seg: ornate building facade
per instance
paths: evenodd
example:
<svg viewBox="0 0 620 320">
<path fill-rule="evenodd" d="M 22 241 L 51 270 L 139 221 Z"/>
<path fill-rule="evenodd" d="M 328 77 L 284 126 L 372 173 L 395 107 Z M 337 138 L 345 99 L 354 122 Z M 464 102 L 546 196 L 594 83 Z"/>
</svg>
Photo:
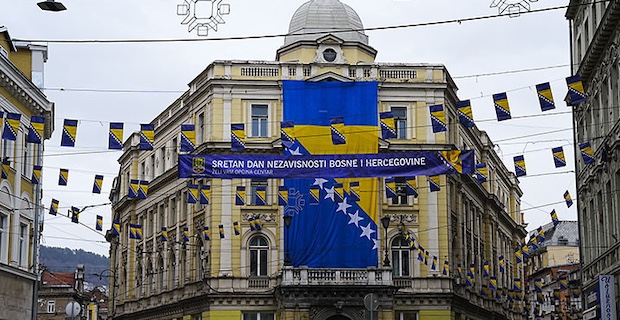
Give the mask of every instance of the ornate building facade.
<svg viewBox="0 0 620 320">
<path fill-rule="evenodd" d="M 360 18 L 353 9 L 337 0 L 312 0 L 302 5 L 293 15 L 283 46 L 276 51 L 276 61 L 216 60 L 190 82 L 188 90 L 153 120 L 153 150 L 142 150 L 139 143 L 149 136 L 137 132 L 124 142 L 119 174 L 115 180 L 111 196 L 118 235 L 110 231 L 112 269 L 110 311 L 113 319 L 205 319 L 246 320 L 255 319 L 360 320 L 368 316 L 369 303 L 375 310 L 375 319 L 387 320 L 466 319 L 524 319 L 521 285 L 525 267 L 515 259 L 514 248 L 520 248 L 527 231 L 520 210 L 521 191 L 515 175 L 506 169 L 485 132 L 461 125 L 457 111 L 457 87 L 444 65 L 417 63 L 375 63 L 377 51 L 370 46 Z M 309 251 L 305 259 L 297 249 L 300 232 L 308 233 L 315 225 L 300 225 L 299 214 L 286 223 L 287 208 L 311 206 L 310 195 L 289 191 L 287 207 L 278 206 L 279 191 L 287 179 L 179 179 L 179 159 L 182 141 L 181 124 L 194 124 L 196 147 L 191 155 L 231 154 L 231 136 L 244 137 L 245 148 L 240 154 L 262 156 L 296 152 L 281 139 L 281 122 L 289 120 L 291 103 L 301 92 L 308 101 L 315 96 L 306 85 L 327 87 L 372 86 L 371 110 L 360 108 L 358 112 L 376 126 L 366 133 L 378 135 L 379 113 L 392 111 L 396 137 L 356 146 L 361 150 L 367 148 L 378 154 L 419 151 L 436 153 L 454 150 L 474 150 L 477 161 L 487 164 L 486 182 L 478 182 L 475 176 L 464 174 L 439 175 L 438 191 L 430 192 L 426 176 L 417 177 L 417 196 L 405 191 L 408 182 L 398 178 L 393 180 L 395 196 L 387 198 L 383 190 L 385 178 L 378 179 L 370 196 L 377 200 L 364 222 L 342 198 L 332 216 L 346 219 L 344 226 L 357 238 L 373 240 L 366 254 L 363 267 L 342 262 L 336 266 L 312 259 L 323 254 L 347 255 L 349 250 L 360 249 L 343 242 Z M 432 133 L 429 105 L 444 105 L 446 132 Z M 308 146 L 332 150 L 333 144 L 302 134 L 296 122 L 296 136 Z M 127 196 L 138 181 L 148 182 L 148 196 L 140 200 Z M 187 203 L 194 189 L 208 190 L 209 204 Z M 317 178 L 319 202 L 328 198 L 331 182 Z M 369 100 L 345 94 L 342 105 L 354 100 L 365 106 Z M 491 290 L 484 270 L 496 276 L 497 290 Z M 317 227 L 313 237 L 324 238 L 329 231 Z M 302 117 L 326 119 L 308 109 Z M 243 124 L 241 132 L 232 132 L 231 124 Z M 354 189 L 346 182 L 345 193 L 350 196 Z M 412 248 L 410 235 L 416 238 Z"/>
</svg>

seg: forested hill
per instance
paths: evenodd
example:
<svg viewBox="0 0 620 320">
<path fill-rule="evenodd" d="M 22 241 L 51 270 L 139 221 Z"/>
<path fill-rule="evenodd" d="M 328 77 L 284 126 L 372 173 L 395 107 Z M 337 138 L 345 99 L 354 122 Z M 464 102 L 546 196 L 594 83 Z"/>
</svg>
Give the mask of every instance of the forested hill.
<svg viewBox="0 0 620 320">
<path fill-rule="evenodd" d="M 77 250 L 67 248 L 63 248 L 40 246 L 40 263 L 42 267 L 52 272 L 74 273 L 79 263 L 85 265 L 85 280 L 92 285 L 103 285 L 107 287 L 109 278 L 112 275 L 109 270 L 109 258 L 90 252 L 85 251 L 81 249 Z"/>
</svg>

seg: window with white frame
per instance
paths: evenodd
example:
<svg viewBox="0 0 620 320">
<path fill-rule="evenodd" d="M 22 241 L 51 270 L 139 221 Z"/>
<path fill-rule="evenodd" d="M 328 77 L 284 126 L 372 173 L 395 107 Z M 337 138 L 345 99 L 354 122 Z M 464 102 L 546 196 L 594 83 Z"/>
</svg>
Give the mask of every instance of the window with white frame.
<svg viewBox="0 0 620 320">
<path fill-rule="evenodd" d="M 174 197 L 170 199 L 170 207 L 169 218 L 169 222 L 168 226 L 173 226 L 176 224 L 177 218 L 177 202 L 176 197 Z"/>
<path fill-rule="evenodd" d="M 139 179 L 142 180 L 147 180 L 146 171 L 146 161 L 142 161 L 140 164 L 140 175 Z"/>
<path fill-rule="evenodd" d="M 251 127 L 252 125 L 251 131 L 252 137 L 268 137 L 268 104 L 252 104 L 251 109 Z"/>
<path fill-rule="evenodd" d="M 391 198 L 393 206 L 394 205 L 407 205 L 408 203 L 407 189 L 406 182 L 406 178 L 404 177 L 396 177 L 395 180 L 395 191 L 397 196 L 393 198 Z"/>
<path fill-rule="evenodd" d="M 14 149 L 15 141 L 11 140 L 3 140 L 2 147 L 2 157 L 3 159 L 8 158 L 8 160 L 11 160 L 14 156 Z M 13 167 L 14 163 L 14 161 L 10 161 L 11 167 Z"/>
<path fill-rule="evenodd" d="M 269 184 L 268 183 L 267 179 L 252 179 L 250 185 L 250 199 L 249 203 L 252 205 L 256 205 L 257 204 L 256 197 L 256 192 L 258 187 L 265 187 Z M 264 200 L 267 201 L 267 199 Z M 266 195 L 265 198 L 267 197 Z"/>
<path fill-rule="evenodd" d="M 391 251 L 392 251 L 393 271 L 393 277 L 405 277 L 411 275 L 410 268 L 410 249 L 405 240 L 401 236 L 397 236 L 392 242 Z"/>
<path fill-rule="evenodd" d="M 172 155 L 171 156 L 171 166 L 176 165 L 178 161 L 178 140 L 177 138 L 173 138 L 172 140 L 171 151 Z"/>
<path fill-rule="evenodd" d="M 6 263 L 6 254 L 8 251 L 8 218 L 5 214 L 0 214 L 0 262 L 2 262 Z"/>
<path fill-rule="evenodd" d="M 396 320 L 416 320 L 418 319 L 417 312 L 400 312 L 396 314 Z"/>
<path fill-rule="evenodd" d="M 27 266 L 28 258 L 28 224 L 21 222 L 19 227 L 18 248 L 19 252 L 18 253 L 18 265 L 23 267 Z"/>
<path fill-rule="evenodd" d="M 397 136 L 396 139 L 407 139 L 407 107 L 390 107 L 393 114 L 394 118 L 395 127 Z"/>
<path fill-rule="evenodd" d="M 56 308 L 55 300 L 51 300 L 47 302 L 47 313 L 55 313 L 56 311 L 55 306 Z"/>
<path fill-rule="evenodd" d="M 200 144 L 204 142 L 204 132 L 205 122 L 204 113 L 201 112 L 198 116 L 197 122 L 197 126 L 196 144 Z"/>
<path fill-rule="evenodd" d="M 265 237 L 259 235 L 254 237 L 250 240 L 249 247 L 250 259 L 250 276 L 267 276 L 268 272 L 268 252 L 269 248 L 268 243 Z"/>
<path fill-rule="evenodd" d="M 246 312 L 248 313 L 243 313 L 243 320 L 273 320 L 276 318 L 275 317 L 274 313 L 263 312 L 257 313 L 259 312 Z"/>
</svg>

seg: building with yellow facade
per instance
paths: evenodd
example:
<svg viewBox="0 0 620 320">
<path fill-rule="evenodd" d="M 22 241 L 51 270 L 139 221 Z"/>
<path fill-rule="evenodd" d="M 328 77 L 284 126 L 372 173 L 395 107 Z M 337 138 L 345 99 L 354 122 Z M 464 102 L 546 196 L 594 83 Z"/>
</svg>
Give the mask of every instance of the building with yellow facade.
<svg viewBox="0 0 620 320">
<path fill-rule="evenodd" d="M 41 91 L 43 84 L 43 65 L 47 58 L 47 46 L 11 40 L 7 28 L 0 26 L 0 110 L 3 116 L 3 137 L 0 141 L 2 164 L 2 177 L 0 181 L 0 281 L 3 289 L 0 293 L 0 301 L 4 301 L 0 313 L 0 319 L 27 319 L 32 317 L 33 310 L 37 310 L 35 289 L 37 281 L 37 271 L 38 231 L 42 230 L 42 211 L 35 209 L 40 205 L 41 191 L 38 184 L 32 183 L 40 180 L 41 168 L 35 170 L 35 166 L 40 166 L 43 149 L 43 141 L 49 139 L 53 130 L 53 118 L 54 106 Z M 33 124 L 29 121 L 37 116 L 37 135 L 39 143 L 29 143 L 28 134 Z M 5 130 L 11 131 L 4 136 Z M 33 172 L 38 176 L 33 178 Z"/>
<path fill-rule="evenodd" d="M 370 46 L 360 18 L 351 7 L 337 0 L 311 0 L 299 7 L 290 20 L 289 34 L 276 52 L 276 61 L 216 60 L 190 82 L 188 90 L 140 131 L 133 134 L 124 142 L 119 174 L 111 192 L 114 226 L 106 235 L 111 244 L 112 277 L 109 309 L 113 319 L 311 320 L 370 319 L 369 307 L 375 309 L 373 319 L 392 320 L 463 319 L 524 319 L 523 264 L 517 261 L 514 248 L 520 248 L 526 233 L 520 209 L 521 192 L 515 175 L 505 168 L 486 133 L 459 122 L 457 87 L 445 67 L 440 64 L 375 62 L 377 51 Z M 378 173 L 380 169 L 410 161 L 421 168 L 440 158 L 437 174 Z M 476 174 L 465 173 L 464 149 L 487 166 Z M 430 112 L 443 129 L 434 132 Z M 392 135 L 386 138 L 381 127 L 384 123 Z M 267 176 L 290 169 L 287 175 Z M 331 170 L 320 168 L 322 158 Z M 428 107 L 441 105 L 443 113 Z M 215 176 L 202 176 L 208 169 Z M 333 167 L 349 167 L 345 172 Z"/>
</svg>

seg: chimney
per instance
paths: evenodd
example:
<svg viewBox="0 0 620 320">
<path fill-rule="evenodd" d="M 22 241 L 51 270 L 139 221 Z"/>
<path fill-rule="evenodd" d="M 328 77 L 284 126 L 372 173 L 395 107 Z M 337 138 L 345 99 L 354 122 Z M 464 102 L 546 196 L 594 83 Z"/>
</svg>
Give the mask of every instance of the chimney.
<svg viewBox="0 0 620 320">
<path fill-rule="evenodd" d="M 75 273 L 75 290 L 80 293 L 83 293 L 84 289 L 84 272 L 85 268 L 83 264 L 77 264 L 77 269 Z"/>
</svg>

